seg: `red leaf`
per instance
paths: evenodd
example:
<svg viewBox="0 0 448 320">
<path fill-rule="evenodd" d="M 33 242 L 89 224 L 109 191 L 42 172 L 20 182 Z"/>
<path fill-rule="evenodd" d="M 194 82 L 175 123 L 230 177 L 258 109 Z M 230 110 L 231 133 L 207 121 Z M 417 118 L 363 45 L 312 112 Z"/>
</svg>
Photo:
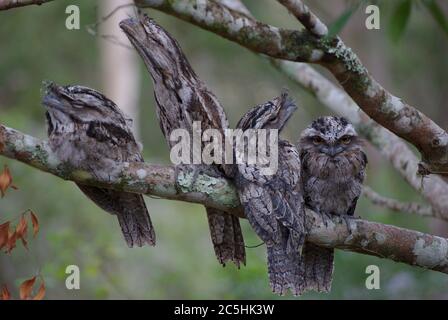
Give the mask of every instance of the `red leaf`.
<svg viewBox="0 0 448 320">
<path fill-rule="evenodd" d="M 17 239 L 21 239 L 22 243 L 26 249 L 28 249 L 27 244 L 27 239 L 26 241 L 27 233 L 28 223 L 25 217 L 25 214 L 23 214 L 18 225 L 16 227 L 16 231 L 15 231 Z"/>
<path fill-rule="evenodd" d="M 28 251 L 28 246 L 27 245 L 28 243 L 25 237 L 22 237 L 20 238 L 22 243 L 26 250 L 27 249 Z"/>
<path fill-rule="evenodd" d="M 27 229 L 27 220 L 25 219 L 25 215 L 23 214 L 17 226 L 16 227 L 16 233 L 18 238 L 20 238 L 26 235 Z"/>
<path fill-rule="evenodd" d="M 42 282 L 36 295 L 33 299 L 34 300 L 43 300 L 43 299 L 45 296 L 46 291 L 45 286 L 44 280 L 42 278 Z"/>
<path fill-rule="evenodd" d="M 2 249 L 8 242 L 9 235 L 8 235 L 10 223 L 9 221 L 0 225 L 0 249 Z"/>
<path fill-rule="evenodd" d="M 38 219 L 36 215 L 33 211 L 30 211 L 31 220 L 33 228 L 33 236 L 34 238 L 37 234 L 39 230 L 39 224 Z"/>
<path fill-rule="evenodd" d="M 6 191 L 12 184 L 12 177 L 10 173 L 9 168 L 5 165 L 2 173 L 0 173 L 0 193 L 1 197 L 4 197 Z"/>
<path fill-rule="evenodd" d="M 16 247 L 17 236 L 15 231 L 13 231 L 9 230 L 8 235 L 8 240 L 6 248 L 6 252 L 9 253 Z"/>
<path fill-rule="evenodd" d="M 0 294 L 0 300 L 10 300 L 11 298 L 10 292 L 9 291 L 6 285 L 7 284 L 3 285 L 2 290 Z"/>
<path fill-rule="evenodd" d="M 20 299 L 25 300 L 29 298 L 33 288 L 36 278 L 36 276 L 33 277 L 33 278 L 26 280 L 21 284 L 19 289 L 20 295 Z"/>
</svg>

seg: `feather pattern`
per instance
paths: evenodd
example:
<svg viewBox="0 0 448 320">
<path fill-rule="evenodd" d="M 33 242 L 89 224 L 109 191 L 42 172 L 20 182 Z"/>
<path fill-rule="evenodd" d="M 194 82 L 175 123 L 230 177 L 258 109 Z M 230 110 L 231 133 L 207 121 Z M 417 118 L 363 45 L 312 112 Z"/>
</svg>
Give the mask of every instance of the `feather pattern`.
<svg viewBox="0 0 448 320">
<path fill-rule="evenodd" d="M 300 158 L 295 146 L 284 140 L 279 140 L 278 145 L 278 169 L 275 174 L 269 175 L 263 173 L 261 164 L 238 164 L 234 174 L 235 182 L 245 214 L 255 232 L 265 243 L 267 247 L 267 262 L 270 286 L 273 292 L 282 295 L 289 290 L 295 295 L 300 295 L 304 289 L 304 269 L 301 250 L 306 236 L 300 175 Z M 286 93 L 264 104 L 257 106 L 246 113 L 240 121 L 237 127 L 244 130 L 253 129 L 282 129 L 296 107 Z"/>
<path fill-rule="evenodd" d="M 47 118 L 49 141 L 51 147 L 61 161 L 78 169 L 84 170 L 98 177 L 106 178 L 118 173 L 114 172 L 115 164 L 119 162 L 142 162 L 143 158 L 140 152 L 139 147 L 128 125 L 130 120 L 126 118 L 118 107 L 110 100 L 95 90 L 80 86 L 59 86 L 55 84 L 48 84 L 43 102 L 47 110 Z M 81 191 L 101 208 L 117 217 L 128 247 L 138 246 L 140 247 L 146 244 L 155 245 L 155 232 L 146 205 L 141 195 L 82 185 L 77 184 Z"/>
<path fill-rule="evenodd" d="M 362 143 L 352 125 L 345 118 L 328 116 L 319 118 L 302 132 L 298 145 L 301 162 L 302 180 L 305 202 L 306 206 L 320 214 L 325 218 L 329 215 L 337 215 L 347 218 L 353 215 L 356 207 L 356 203 L 361 193 L 367 162 L 367 158 L 362 149 Z M 306 289 L 327 292 L 331 290 L 334 264 L 334 250 L 320 247 L 306 242 L 304 250 L 304 258 L 306 274 Z"/>
<path fill-rule="evenodd" d="M 156 112 L 161 129 L 170 148 L 176 143 L 169 138 L 174 129 L 184 129 L 193 134 L 193 122 L 200 122 L 202 130 L 211 129 L 217 129 L 222 132 L 229 126 L 224 110 L 215 96 L 205 85 L 197 75 L 186 58 L 180 46 L 173 37 L 153 20 L 144 15 L 137 19 L 127 19 L 121 22 L 120 26 L 140 55 L 152 77 L 154 85 L 154 93 L 156 104 Z M 232 216 L 225 212 L 210 208 L 206 208 L 211 238 L 218 261 L 223 265 L 228 261 L 233 261 L 238 267 L 246 261 L 244 241 L 239 221 L 237 217 Z M 224 166 L 216 165 L 202 165 L 187 164 L 195 170 L 217 175 L 224 176 Z"/>
</svg>

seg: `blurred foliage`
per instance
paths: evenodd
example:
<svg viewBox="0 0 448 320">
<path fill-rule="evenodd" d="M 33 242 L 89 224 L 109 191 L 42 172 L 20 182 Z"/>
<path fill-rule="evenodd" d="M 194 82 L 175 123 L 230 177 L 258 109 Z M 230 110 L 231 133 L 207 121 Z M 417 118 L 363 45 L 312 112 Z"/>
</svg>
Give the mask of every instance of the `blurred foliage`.
<svg viewBox="0 0 448 320">
<path fill-rule="evenodd" d="M 347 7 L 339 17 L 329 25 L 329 31 L 328 36 L 332 37 L 340 33 L 355 12 L 361 7 L 363 8 L 370 4 L 374 4 L 380 7 L 382 13 L 387 12 L 392 12 L 389 16 L 389 22 L 387 27 L 389 38 L 394 42 L 398 42 L 404 33 L 412 12 L 413 7 L 420 9 L 424 7 L 427 9 L 435 22 L 448 36 L 448 23 L 444 12 L 437 0 L 397 0 L 393 1 L 377 0 L 357 0 L 355 1 L 351 0 L 347 2 Z"/>
<path fill-rule="evenodd" d="M 279 299 L 272 295 L 268 286 L 264 246 L 248 250 L 247 265 L 239 270 L 232 265 L 221 268 L 214 257 L 203 207 L 186 203 L 146 198 L 158 236 L 156 248 L 128 249 L 122 237 L 116 219 L 103 212 L 81 194 L 74 184 L 36 170 L 15 161 L 0 158 L 0 167 L 7 163 L 19 188 L 0 201 L 0 220 L 12 219 L 28 208 L 32 208 L 40 218 L 41 234 L 30 245 L 30 251 L 18 247 L 12 256 L 0 256 L 0 283 L 8 283 L 14 289 L 31 274 L 41 274 L 45 279 L 48 299 L 169 298 L 208 298 Z M 63 84 L 81 84 L 101 90 L 98 48 L 102 40 L 89 34 L 84 27 L 96 21 L 96 1 L 82 0 L 75 2 L 80 6 L 82 30 L 65 30 L 65 8 L 72 1 L 60 0 L 48 4 L 0 12 L 0 118 L 2 123 L 37 137 L 45 138 L 44 111 L 40 104 L 40 90 L 43 79 Z M 444 21 L 436 11 L 446 12 L 446 4 L 439 10 L 414 10 L 399 44 L 390 46 L 387 23 L 381 22 L 381 30 L 367 31 L 364 27 L 364 8 L 353 13 L 340 35 L 354 50 L 380 83 L 439 122 L 443 126 L 448 126 L 448 115 L 444 109 L 448 96 L 448 67 L 446 34 L 433 20 Z M 264 60 L 235 44 L 188 24 L 148 9 L 150 15 L 177 38 L 196 71 L 222 101 L 232 126 L 248 108 L 273 97 L 284 87 L 288 87 L 301 106 L 286 129 L 284 137 L 296 142 L 299 132 L 316 116 L 330 113 L 314 97 L 281 75 Z M 338 250 L 336 254 L 335 280 L 331 294 L 307 294 L 299 299 L 335 299 L 448 298 L 446 275 L 420 269 L 382 259 Z M 145 158 L 148 162 L 169 163 L 168 151 L 156 120 L 151 79 L 141 63 L 142 89 L 140 119 Z M 367 144 L 369 160 L 368 183 L 382 194 L 405 201 L 422 201 L 419 197 L 376 151 Z M 447 225 L 437 221 L 430 224 L 424 219 L 379 208 L 362 198 L 356 212 L 367 219 L 447 236 Z M 257 18 L 280 27 L 299 28 L 299 24 L 273 0 L 246 0 L 247 4 Z M 341 0 L 327 1 L 308 1 L 311 8 L 326 22 L 336 21 L 352 4 Z M 70 291 L 65 288 L 65 268 L 73 263 L 81 269 L 81 289 Z M 366 290 L 364 283 L 366 278 L 365 269 L 371 263 L 381 268 L 381 290 Z M 242 222 L 247 245 L 256 245 L 261 241 L 255 236 L 247 222 Z M 381 18 L 392 15 L 398 1 L 388 1 L 381 9 Z"/>
<path fill-rule="evenodd" d="M 405 0 L 398 4 L 393 10 L 393 12 L 390 18 L 389 34 L 392 40 L 396 42 L 400 39 L 405 29 L 407 23 L 411 14 L 412 4 L 412 0 Z"/>
</svg>

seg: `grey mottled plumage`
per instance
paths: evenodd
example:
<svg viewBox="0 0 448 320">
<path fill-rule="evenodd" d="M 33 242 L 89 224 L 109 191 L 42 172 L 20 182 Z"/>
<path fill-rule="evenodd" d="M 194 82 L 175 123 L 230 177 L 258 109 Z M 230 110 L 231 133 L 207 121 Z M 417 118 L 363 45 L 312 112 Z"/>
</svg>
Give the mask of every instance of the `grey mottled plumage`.
<svg viewBox="0 0 448 320">
<path fill-rule="evenodd" d="M 95 90 L 80 86 L 60 86 L 51 84 L 47 86 L 43 102 L 46 108 L 49 142 L 52 149 L 58 156 L 61 161 L 73 167 L 85 170 L 99 177 L 108 177 L 115 174 L 114 167 L 117 162 L 142 162 L 143 159 L 136 141 L 124 116 L 118 107 L 111 101 Z M 116 191 L 77 184 L 83 193 L 104 210 L 117 216 L 125 239 L 129 247 L 155 244 L 155 233 L 142 195 Z"/>
<path fill-rule="evenodd" d="M 165 30 L 151 19 L 146 16 L 141 16 L 139 20 L 135 19 L 127 19 L 121 22 L 120 26 L 125 33 L 144 61 L 153 79 L 156 105 L 156 111 L 160 126 L 169 146 L 174 146 L 178 142 L 170 140 L 171 132 L 176 129 L 185 129 L 191 134 L 193 130 L 193 121 L 200 121 L 202 130 L 213 129 L 223 130 L 229 126 L 224 110 L 215 96 L 205 85 L 195 73 L 176 40 Z M 221 264 L 225 265 L 226 261 L 233 261 L 238 267 L 241 263 L 245 264 L 245 250 L 243 238 L 238 218 L 216 209 L 206 207 L 211 236 L 216 255 Z M 222 166 L 202 165 L 192 165 L 186 166 L 217 176 L 223 176 L 223 170 Z"/>
<path fill-rule="evenodd" d="M 304 272 L 301 257 L 301 251 L 306 235 L 304 219 L 302 191 L 300 181 L 300 161 L 298 152 L 295 146 L 284 140 L 278 140 L 278 171 L 273 175 L 263 175 L 261 164 L 250 164 L 246 163 L 235 165 L 233 175 L 245 214 L 256 233 L 265 243 L 267 247 L 268 270 L 271 289 L 278 294 L 285 294 L 289 288 L 295 295 L 302 294 L 304 285 Z M 276 129 L 280 131 L 296 108 L 295 104 L 284 92 L 282 95 L 264 104 L 255 107 L 245 114 L 236 127 L 245 131 L 249 129 Z"/>
<path fill-rule="evenodd" d="M 305 203 L 310 208 L 323 215 L 338 215 L 346 218 L 353 215 L 357 201 L 361 193 L 367 159 L 362 149 L 361 141 L 352 125 L 341 117 L 328 116 L 319 118 L 303 131 L 298 144 L 302 168 L 302 179 Z M 306 242 L 304 250 L 304 256 L 306 275 L 307 289 L 322 291 L 329 291 L 331 287 L 334 250 L 320 247 Z"/>
</svg>

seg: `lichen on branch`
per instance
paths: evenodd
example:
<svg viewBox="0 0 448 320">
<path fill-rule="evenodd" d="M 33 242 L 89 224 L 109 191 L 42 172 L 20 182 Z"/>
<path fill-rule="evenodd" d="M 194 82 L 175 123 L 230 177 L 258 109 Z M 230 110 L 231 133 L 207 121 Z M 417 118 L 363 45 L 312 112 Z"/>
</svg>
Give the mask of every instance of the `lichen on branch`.
<svg viewBox="0 0 448 320">
<path fill-rule="evenodd" d="M 222 210 L 240 217 L 244 217 L 237 194 L 232 182 L 226 179 L 213 177 L 200 173 L 196 177 L 189 168 L 180 167 L 177 171 L 173 166 L 169 166 L 141 163 L 117 163 L 114 173 L 106 180 L 94 177 L 92 173 L 72 168 L 59 161 L 46 142 L 30 136 L 0 124 L 0 155 L 16 160 L 64 179 L 83 184 L 123 191 L 152 195 L 167 199 L 198 203 Z M 342 249 L 380 257 L 448 274 L 448 240 L 443 238 L 397 227 L 358 219 L 351 219 L 348 224 L 338 217 L 324 222 L 321 216 L 310 210 L 306 210 L 307 220 L 310 225 L 310 232 L 307 240 L 321 246 Z"/>
<path fill-rule="evenodd" d="M 352 50 L 344 44 L 340 38 L 317 37 L 306 30 L 299 31 L 280 28 L 258 21 L 249 15 L 232 9 L 216 1 L 204 0 L 137 0 L 136 4 L 141 7 L 150 7 L 174 16 L 217 34 L 255 52 L 279 59 L 301 62 L 317 63 L 327 68 L 336 78 L 344 89 L 366 114 L 381 125 L 414 145 L 420 152 L 428 172 L 443 173 L 448 173 L 448 133 L 420 111 L 404 102 L 383 88 L 370 74 Z M 281 1 L 287 3 L 294 1 Z"/>
</svg>

